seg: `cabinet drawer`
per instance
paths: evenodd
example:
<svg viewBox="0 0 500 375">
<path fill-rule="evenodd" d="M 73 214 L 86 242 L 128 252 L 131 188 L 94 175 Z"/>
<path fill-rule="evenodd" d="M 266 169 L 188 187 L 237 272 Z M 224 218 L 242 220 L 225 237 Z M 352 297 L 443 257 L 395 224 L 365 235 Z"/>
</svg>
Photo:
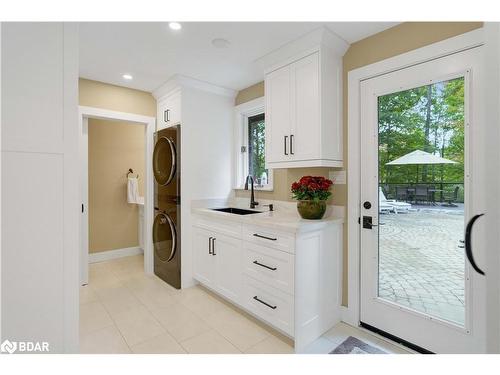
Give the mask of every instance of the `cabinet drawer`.
<svg viewBox="0 0 500 375">
<path fill-rule="evenodd" d="M 260 245 L 277 249 L 293 254 L 294 252 L 295 239 L 293 234 L 285 233 L 262 227 L 256 226 L 243 226 L 243 236 L 244 240 L 253 243 Z"/>
<path fill-rule="evenodd" d="M 244 276 L 244 293 L 242 302 L 244 307 L 261 319 L 292 337 L 294 333 L 293 324 L 294 311 L 293 310 L 293 297 L 279 290 L 273 288 L 261 282 L 247 276 Z"/>
<path fill-rule="evenodd" d="M 244 273 L 273 287 L 290 294 L 294 294 L 294 256 L 288 253 L 248 242 L 244 242 Z"/>
</svg>

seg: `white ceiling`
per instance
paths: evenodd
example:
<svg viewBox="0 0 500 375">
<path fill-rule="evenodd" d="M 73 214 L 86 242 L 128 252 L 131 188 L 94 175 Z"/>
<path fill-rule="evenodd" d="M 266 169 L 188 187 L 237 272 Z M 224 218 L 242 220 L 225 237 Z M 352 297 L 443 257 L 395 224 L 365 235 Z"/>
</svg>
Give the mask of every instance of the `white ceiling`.
<svg viewBox="0 0 500 375">
<path fill-rule="evenodd" d="M 252 23 L 238 22 L 231 23 L 215 22 L 199 22 L 183 23 L 181 31 L 171 31 L 166 23 L 134 23 L 92 22 L 80 24 L 80 77 L 148 91 L 152 91 L 161 85 L 174 74 L 181 74 L 227 88 L 239 90 L 261 81 L 264 73 L 253 61 L 289 42 L 321 26 L 325 26 L 350 43 L 354 42 L 393 26 L 398 23 L 390 22 L 332 22 L 328 23 L 310 22 L 285 22 Z M 231 43 L 228 48 L 218 49 L 211 45 L 211 41 L 216 38 L 225 38 Z M 133 80 L 127 81 L 121 77 L 125 72 L 133 75 Z"/>
</svg>

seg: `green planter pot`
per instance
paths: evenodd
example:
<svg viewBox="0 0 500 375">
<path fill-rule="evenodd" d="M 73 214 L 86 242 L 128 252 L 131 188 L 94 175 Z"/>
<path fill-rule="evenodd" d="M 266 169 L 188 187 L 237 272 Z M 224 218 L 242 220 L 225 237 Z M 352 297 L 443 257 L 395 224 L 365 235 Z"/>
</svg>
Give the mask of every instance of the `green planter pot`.
<svg viewBox="0 0 500 375">
<path fill-rule="evenodd" d="M 322 219 L 326 211 L 326 201 L 301 200 L 297 202 L 297 208 L 300 215 L 303 219 L 316 220 Z"/>
</svg>

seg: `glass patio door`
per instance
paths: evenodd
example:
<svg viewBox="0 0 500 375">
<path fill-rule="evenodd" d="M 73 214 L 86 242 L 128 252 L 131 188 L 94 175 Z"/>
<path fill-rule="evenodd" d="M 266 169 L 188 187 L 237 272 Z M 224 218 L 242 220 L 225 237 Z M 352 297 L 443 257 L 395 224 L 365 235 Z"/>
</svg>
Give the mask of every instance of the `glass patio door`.
<svg viewBox="0 0 500 375">
<path fill-rule="evenodd" d="M 485 352 L 485 278 L 472 269 L 465 255 L 465 228 L 471 217 L 483 211 L 484 203 L 479 192 L 483 176 L 479 140 L 483 125 L 478 104 L 481 100 L 481 60 L 482 46 L 469 50 L 364 81 L 361 86 L 362 167 L 361 172 L 361 321 L 366 327 L 375 328 L 431 352 L 444 353 Z M 482 264 L 484 248 L 479 230 L 475 229 L 472 247 L 477 264 Z"/>
</svg>

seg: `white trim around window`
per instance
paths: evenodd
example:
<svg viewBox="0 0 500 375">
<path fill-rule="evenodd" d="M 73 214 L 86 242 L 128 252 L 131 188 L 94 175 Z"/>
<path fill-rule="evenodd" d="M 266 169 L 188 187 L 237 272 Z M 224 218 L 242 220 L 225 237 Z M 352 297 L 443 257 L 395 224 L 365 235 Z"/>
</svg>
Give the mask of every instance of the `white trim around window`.
<svg viewBox="0 0 500 375">
<path fill-rule="evenodd" d="M 253 116 L 265 113 L 265 102 L 264 97 L 261 97 L 241 104 L 235 107 L 234 145 L 233 182 L 233 188 L 237 190 L 243 189 L 246 176 L 248 175 L 248 152 L 241 152 L 242 147 L 248 148 L 248 119 Z M 268 184 L 264 186 L 255 186 L 255 190 L 272 191 L 273 189 L 273 170 L 269 168 Z"/>
</svg>

